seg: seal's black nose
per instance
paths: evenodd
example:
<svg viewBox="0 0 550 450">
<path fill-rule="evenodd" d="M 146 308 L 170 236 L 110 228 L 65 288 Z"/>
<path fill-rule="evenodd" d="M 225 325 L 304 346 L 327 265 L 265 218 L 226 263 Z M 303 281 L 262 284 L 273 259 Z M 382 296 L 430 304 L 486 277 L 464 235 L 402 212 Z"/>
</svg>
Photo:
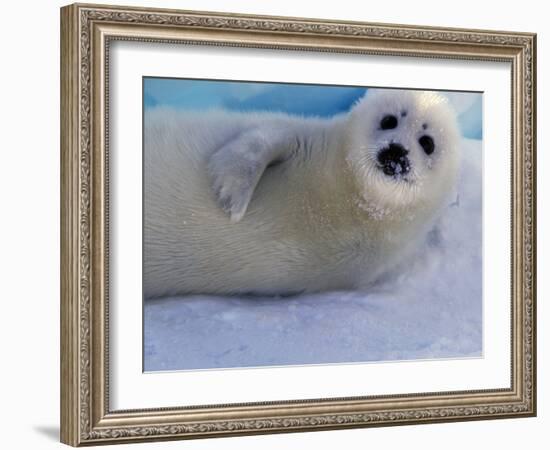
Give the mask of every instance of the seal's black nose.
<svg viewBox="0 0 550 450">
<path fill-rule="evenodd" d="M 402 145 L 393 143 L 378 152 L 377 159 L 381 166 L 381 168 L 386 175 L 392 176 L 401 174 L 403 175 L 409 172 L 410 168 L 410 162 L 407 156 L 408 152 Z"/>
</svg>

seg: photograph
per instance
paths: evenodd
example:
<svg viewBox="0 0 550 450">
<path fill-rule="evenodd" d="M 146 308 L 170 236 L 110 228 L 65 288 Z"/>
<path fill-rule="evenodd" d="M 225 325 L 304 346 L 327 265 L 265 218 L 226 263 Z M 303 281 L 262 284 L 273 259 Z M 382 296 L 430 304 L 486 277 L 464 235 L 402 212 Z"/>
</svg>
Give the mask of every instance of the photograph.
<svg viewBox="0 0 550 450">
<path fill-rule="evenodd" d="M 366 86 L 347 86 L 147 77 L 143 79 L 143 367 L 145 372 L 464 358 L 483 357 L 483 266 L 482 253 L 483 93 Z"/>
<path fill-rule="evenodd" d="M 550 188 L 544 169 L 550 162 L 549 118 L 550 36 L 548 4 L 540 1 L 500 2 L 420 0 L 315 2 L 291 0 L 140 0 L 75 3 L 59 0 L 3 3 L 2 137 L 2 324 L 3 448 L 7 450 L 61 450 L 65 448 L 163 450 L 475 450 L 486 446 L 500 450 L 539 450 L 550 445 L 550 390 L 544 383 L 550 373 L 550 300 L 550 206 L 543 196 Z"/>
<path fill-rule="evenodd" d="M 60 441 L 74 446 L 285 433 L 528 417 L 537 415 L 536 194 L 536 138 L 537 34 L 528 27 L 465 27 L 438 19 L 424 26 L 420 17 L 399 21 L 309 17 L 245 13 L 102 5 L 74 4 L 60 8 L 60 365 Z"/>
</svg>

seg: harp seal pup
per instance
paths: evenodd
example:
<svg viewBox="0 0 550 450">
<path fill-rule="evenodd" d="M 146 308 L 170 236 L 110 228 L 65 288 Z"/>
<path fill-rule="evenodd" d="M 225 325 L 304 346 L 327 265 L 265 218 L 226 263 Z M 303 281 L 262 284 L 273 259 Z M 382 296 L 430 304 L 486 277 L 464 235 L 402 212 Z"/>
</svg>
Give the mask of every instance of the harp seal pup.
<svg viewBox="0 0 550 450">
<path fill-rule="evenodd" d="M 229 294 L 286 295 L 305 292 L 365 288 L 404 259 L 426 235 L 453 190 L 459 167 L 459 134 L 455 114 L 445 97 L 435 92 L 382 89 L 370 89 L 348 112 L 328 119 L 299 117 L 280 113 L 242 113 L 222 111 L 209 111 L 202 113 L 155 109 L 146 112 L 144 126 L 144 296 L 148 298 L 179 294 Z"/>
</svg>

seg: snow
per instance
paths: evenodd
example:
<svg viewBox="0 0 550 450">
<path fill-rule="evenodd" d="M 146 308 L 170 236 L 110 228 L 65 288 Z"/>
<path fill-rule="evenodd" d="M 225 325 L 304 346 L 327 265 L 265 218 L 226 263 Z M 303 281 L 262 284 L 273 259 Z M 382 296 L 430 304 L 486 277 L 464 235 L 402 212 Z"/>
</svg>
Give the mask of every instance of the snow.
<svg viewBox="0 0 550 450">
<path fill-rule="evenodd" d="M 144 302 L 144 367 L 146 371 L 224 368 L 386 361 L 443 358 L 481 357 L 482 351 L 482 211 L 481 177 L 482 173 L 482 141 L 463 139 L 464 156 L 456 200 L 449 205 L 438 224 L 430 233 L 418 254 L 367 292 L 333 292 L 282 298 L 247 298 L 200 296 L 173 297 Z"/>
</svg>

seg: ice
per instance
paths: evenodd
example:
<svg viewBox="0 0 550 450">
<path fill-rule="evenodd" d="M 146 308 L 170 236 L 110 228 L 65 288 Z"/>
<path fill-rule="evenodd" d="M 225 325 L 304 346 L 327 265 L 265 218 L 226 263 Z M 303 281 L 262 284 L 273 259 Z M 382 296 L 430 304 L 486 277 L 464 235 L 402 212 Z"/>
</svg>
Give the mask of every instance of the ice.
<svg viewBox="0 0 550 450">
<path fill-rule="evenodd" d="M 425 244 L 412 260 L 406 262 L 368 292 L 333 292 L 284 298 L 245 298 L 202 296 L 173 297 L 146 301 L 144 307 L 144 366 L 147 371 L 293 365 L 447 358 L 480 357 L 482 352 L 482 248 L 481 141 L 464 139 L 463 144 L 464 155 L 456 200 L 451 201 L 438 225 L 428 234 Z"/>
</svg>

